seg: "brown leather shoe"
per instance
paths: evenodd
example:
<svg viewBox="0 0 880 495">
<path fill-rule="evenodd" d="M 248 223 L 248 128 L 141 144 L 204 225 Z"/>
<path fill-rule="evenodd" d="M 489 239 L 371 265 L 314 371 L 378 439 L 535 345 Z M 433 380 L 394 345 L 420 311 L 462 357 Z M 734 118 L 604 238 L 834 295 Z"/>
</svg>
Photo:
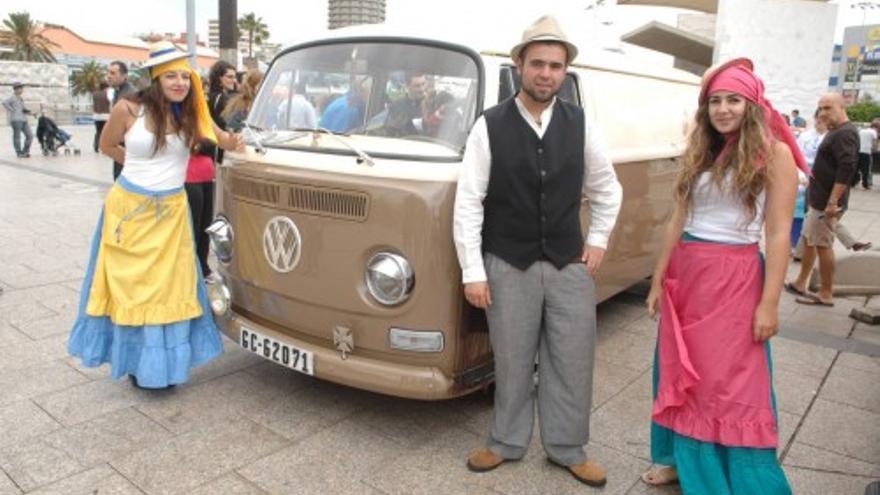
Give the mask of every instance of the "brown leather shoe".
<svg viewBox="0 0 880 495">
<path fill-rule="evenodd" d="M 601 487 L 605 485 L 607 481 L 605 470 L 595 462 L 588 460 L 579 464 L 568 466 L 558 465 L 566 469 L 579 481 L 591 487 Z"/>
<path fill-rule="evenodd" d="M 467 468 L 473 472 L 486 472 L 494 469 L 506 461 L 507 460 L 499 456 L 486 447 L 482 447 L 475 450 L 470 454 L 467 460 Z"/>
</svg>

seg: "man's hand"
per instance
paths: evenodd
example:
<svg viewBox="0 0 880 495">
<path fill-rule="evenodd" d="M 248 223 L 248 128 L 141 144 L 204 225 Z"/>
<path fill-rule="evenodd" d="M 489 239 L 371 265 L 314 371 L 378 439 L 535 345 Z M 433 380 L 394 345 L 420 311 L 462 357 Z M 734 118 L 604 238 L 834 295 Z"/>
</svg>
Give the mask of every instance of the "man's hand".
<svg viewBox="0 0 880 495">
<path fill-rule="evenodd" d="M 581 262 L 585 264 L 590 274 L 595 275 L 601 265 L 605 250 L 602 248 L 585 245 L 583 251 L 581 258 Z"/>
<path fill-rule="evenodd" d="M 839 212 L 839 208 L 836 201 L 829 201 L 824 211 L 825 217 L 828 222 L 832 219 L 836 219 Z"/>
<path fill-rule="evenodd" d="M 464 291 L 465 297 L 470 304 L 478 308 L 487 309 L 492 303 L 490 288 L 487 282 L 473 282 L 464 284 Z"/>
</svg>

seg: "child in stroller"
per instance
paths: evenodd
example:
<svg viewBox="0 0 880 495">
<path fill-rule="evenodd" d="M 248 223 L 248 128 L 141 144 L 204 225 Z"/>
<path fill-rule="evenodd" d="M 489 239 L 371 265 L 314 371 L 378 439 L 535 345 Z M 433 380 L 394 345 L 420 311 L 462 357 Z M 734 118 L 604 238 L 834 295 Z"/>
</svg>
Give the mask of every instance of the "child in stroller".
<svg viewBox="0 0 880 495">
<path fill-rule="evenodd" d="M 71 149 L 76 156 L 80 154 L 79 148 L 67 146 L 67 144 L 71 137 L 71 135 L 57 126 L 53 120 L 43 114 L 38 118 L 36 135 L 41 146 L 43 155 L 47 157 L 50 153 L 56 157 L 60 148 L 64 148 L 64 154 L 70 154 Z"/>
</svg>

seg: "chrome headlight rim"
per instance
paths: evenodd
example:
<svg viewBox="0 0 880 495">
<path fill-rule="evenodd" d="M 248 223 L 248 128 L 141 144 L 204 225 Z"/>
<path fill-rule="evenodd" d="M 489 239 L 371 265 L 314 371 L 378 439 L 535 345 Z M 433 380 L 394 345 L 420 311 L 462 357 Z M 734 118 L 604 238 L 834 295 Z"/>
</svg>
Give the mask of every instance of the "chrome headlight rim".
<svg viewBox="0 0 880 495">
<path fill-rule="evenodd" d="M 412 294 L 415 286 L 415 274 L 410 262 L 404 255 L 393 251 L 380 251 L 371 256 L 367 262 L 364 276 L 368 294 L 376 301 L 385 306 L 397 306 L 407 301 Z M 371 275 L 376 272 L 380 262 L 386 262 L 384 267 L 393 266 L 398 272 L 400 277 L 390 277 L 396 280 L 400 287 L 397 294 L 388 294 L 382 289 L 376 285 Z M 386 272 L 381 276 L 389 276 Z"/>
<path fill-rule="evenodd" d="M 232 299 L 230 290 L 222 276 L 218 276 L 211 280 L 206 280 L 206 288 L 209 304 L 213 314 L 217 317 L 227 317 L 231 311 L 231 303 Z"/>
<path fill-rule="evenodd" d="M 225 215 L 217 214 L 209 226 L 204 230 L 208 233 L 210 242 L 209 243 L 210 249 L 215 255 L 220 263 L 227 266 L 232 260 L 234 252 L 234 230 L 230 221 Z M 218 248 L 218 237 L 225 236 L 224 240 L 228 245 L 228 252 L 225 252 Z"/>
</svg>

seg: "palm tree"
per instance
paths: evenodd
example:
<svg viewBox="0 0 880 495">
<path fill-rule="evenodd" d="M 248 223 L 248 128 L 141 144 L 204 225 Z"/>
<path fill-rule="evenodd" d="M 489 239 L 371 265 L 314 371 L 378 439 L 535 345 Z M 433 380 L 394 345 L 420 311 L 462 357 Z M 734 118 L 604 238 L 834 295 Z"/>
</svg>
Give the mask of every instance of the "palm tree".
<svg viewBox="0 0 880 495">
<path fill-rule="evenodd" d="M 262 18 L 256 16 L 253 12 L 245 15 L 238 20 L 238 27 L 239 33 L 247 33 L 248 37 L 248 57 L 253 59 L 253 44 L 260 45 L 270 37 L 267 25 L 263 22 Z"/>
<path fill-rule="evenodd" d="M 14 60 L 40 62 L 57 62 L 49 48 L 60 46 L 39 33 L 40 28 L 32 21 L 28 12 L 19 12 L 17 13 L 9 13 L 9 18 L 2 20 L 6 30 L 0 31 L 0 45 L 9 47 L 11 51 L 0 54 L 0 58 Z"/>
<path fill-rule="evenodd" d="M 105 69 L 101 65 L 94 61 L 89 61 L 80 68 L 72 73 L 70 78 L 71 88 L 74 95 L 85 94 L 91 93 L 99 89 L 99 84 L 105 80 Z"/>
</svg>

